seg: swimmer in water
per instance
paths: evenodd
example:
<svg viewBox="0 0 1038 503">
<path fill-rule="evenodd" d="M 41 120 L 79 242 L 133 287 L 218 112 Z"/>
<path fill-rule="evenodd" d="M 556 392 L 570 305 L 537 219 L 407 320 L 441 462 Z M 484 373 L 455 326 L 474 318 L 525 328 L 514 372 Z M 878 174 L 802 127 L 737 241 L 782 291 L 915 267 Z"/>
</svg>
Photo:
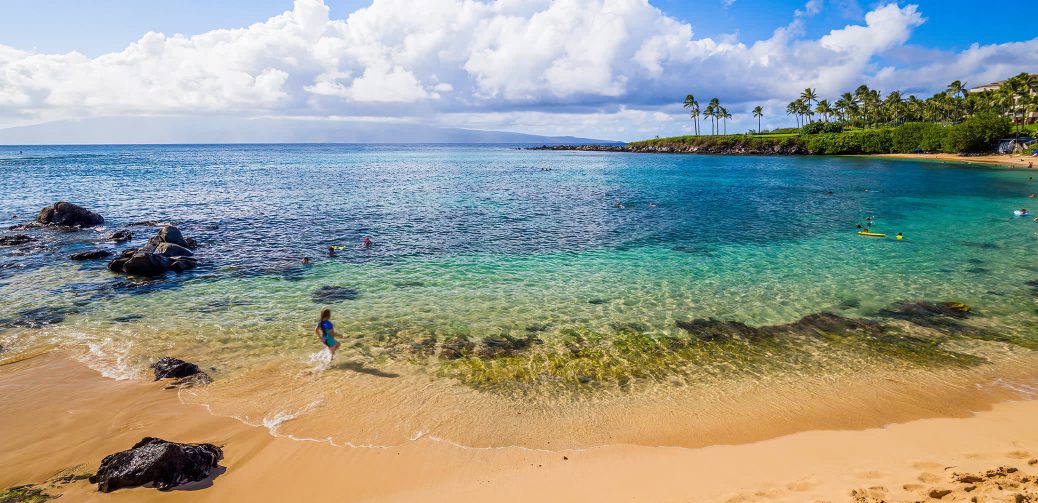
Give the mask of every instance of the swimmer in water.
<svg viewBox="0 0 1038 503">
<path fill-rule="evenodd" d="M 311 263 L 311 259 L 309 257 L 305 257 L 305 255 L 302 259 L 302 264 L 304 265 L 308 265 Z"/>
<path fill-rule="evenodd" d="M 335 257 L 338 255 L 335 251 L 335 247 L 333 246 L 329 246 L 327 251 L 327 255 L 330 257 Z"/>
<path fill-rule="evenodd" d="M 362 240 L 362 247 L 365 248 L 369 248 L 372 246 L 373 242 L 370 238 L 369 236 L 365 236 Z"/>
<path fill-rule="evenodd" d="M 332 359 L 334 359 L 335 354 L 341 345 L 335 338 L 338 334 L 334 331 L 333 325 L 330 320 L 331 315 L 330 309 L 325 309 L 321 311 L 320 318 L 315 329 L 315 333 L 321 341 L 329 350 Z"/>
</svg>

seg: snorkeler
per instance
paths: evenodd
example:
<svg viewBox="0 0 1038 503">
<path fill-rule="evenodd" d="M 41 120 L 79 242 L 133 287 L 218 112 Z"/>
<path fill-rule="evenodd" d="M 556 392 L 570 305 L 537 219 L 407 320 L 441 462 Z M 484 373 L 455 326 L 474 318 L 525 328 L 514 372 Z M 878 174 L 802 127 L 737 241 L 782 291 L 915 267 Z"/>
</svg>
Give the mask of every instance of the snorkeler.
<svg viewBox="0 0 1038 503">
<path fill-rule="evenodd" d="M 373 242 L 370 238 L 369 236 L 365 236 L 362 240 L 362 247 L 365 248 L 369 248 L 372 246 Z"/>
<path fill-rule="evenodd" d="M 336 257 L 337 255 L 336 250 L 335 252 L 335 247 L 330 245 L 328 248 L 327 255 L 330 257 Z"/>
<path fill-rule="evenodd" d="M 333 325 L 330 320 L 331 314 L 330 309 L 323 309 L 320 314 L 320 318 L 315 329 L 315 333 L 324 345 L 328 347 L 332 360 L 336 352 L 339 348 L 341 344 L 334 338 L 338 335 L 334 330 Z"/>
</svg>

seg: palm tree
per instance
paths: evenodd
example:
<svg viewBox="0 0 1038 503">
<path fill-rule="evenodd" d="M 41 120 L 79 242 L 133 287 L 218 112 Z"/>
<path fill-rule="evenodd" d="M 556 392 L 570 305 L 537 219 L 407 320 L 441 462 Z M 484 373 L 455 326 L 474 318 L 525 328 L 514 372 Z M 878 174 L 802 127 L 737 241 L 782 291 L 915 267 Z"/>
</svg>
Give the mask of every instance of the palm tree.
<svg viewBox="0 0 1038 503">
<path fill-rule="evenodd" d="M 708 108 L 712 109 L 713 126 L 713 130 L 715 135 L 717 134 L 718 127 L 718 121 L 721 109 L 718 98 L 712 98 L 709 103 Z"/>
<path fill-rule="evenodd" d="M 903 106 L 903 101 L 900 92 L 895 90 L 888 94 L 887 98 L 883 101 L 883 107 L 894 123 L 896 124 L 901 116 L 901 109 Z"/>
<path fill-rule="evenodd" d="M 708 118 L 710 120 L 711 130 L 711 135 L 715 134 L 714 133 L 714 119 L 716 110 L 713 104 L 708 104 L 703 113 L 704 118 Z"/>
<path fill-rule="evenodd" d="M 823 99 L 818 102 L 814 111 L 823 116 L 825 122 L 829 122 L 829 118 L 834 112 L 832 106 L 827 99 Z"/>
<path fill-rule="evenodd" d="M 1026 73 L 1021 73 L 1009 79 L 1002 85 L 1001 89 L 1004 89 L 1009 97 L 1009 103 L 1011 111 L 1013 124 L 1017 124 L 1018 113 L 1024 108 L 1025 103 L 1025 99 L 1031 90 L 1030 75 Z M 1026 115 L 1020 119 L 1020 123 L 1023 123 Z M 1017 126 L 1018 134 L 1021 129 Z"/>
<path fill-rule="evenodd" d="M 966 95 L 967 87 L 966 83 L 962 82 L 959 80 L 955 80 L 948 86 L 946 91 L 950 96 L 955 97 L 965 97 Z"/>
<path fill-rule="evenodd" d="M 817 101 L 817 94 L 815 90 L 816 89 L 806 88 L 801 95 L 800 99 L 805 102 L 809 110 L 813 102 Z"/>
<path fill-rule="evenodd" d="M 723 119 L 724 123 L 724 133 L 726 136 L 726 127 L 727 119 L 732 118 L 732 116 L 729 112 L 726 107 L 720 107 L 720 118 Z"/>
<path fill-rule="evenodd" d="M 694 122 L 695 135 L 699 135 L 698 125 L 699 107 L 698 103 L 692 94 L 688 94 L 685 98 L 682 108 L 689 109 L 691 118 Z"/>
<path fill-rule="evenodd" d="M 787 105 L 786 110 L 787 115 L 793 115 L 796 119 L 798 128 L 801 127 L 800 124 L 799 108 L 798 106 L 799 100 L 794 100 Z"/>
<path fill-rule="evenodd" d="M 868 105 L 870 90 L 866 84 L 861 84 L 854 92 L 854 98 L 856 103 L 859 104 L 862 122 L 863 127 L 867 126 L 868 109 Z"/>
<path fill-rule="evenodd" d="M 758 125 L 757 134 L 761 134 L 761 119 L 763 116 L 763 111 L 762 107 L 758 105 L 752 111 L 753 117 L 758 118 Z"/>
</svg>

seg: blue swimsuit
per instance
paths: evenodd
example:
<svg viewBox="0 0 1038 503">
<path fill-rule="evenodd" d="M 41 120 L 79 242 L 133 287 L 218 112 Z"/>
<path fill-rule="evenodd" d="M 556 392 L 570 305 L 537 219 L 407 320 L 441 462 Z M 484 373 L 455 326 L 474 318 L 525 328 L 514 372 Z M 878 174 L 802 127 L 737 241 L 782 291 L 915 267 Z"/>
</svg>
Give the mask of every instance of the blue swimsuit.
<svg viewBox="0 0 1038 503">
<path fill-rule="evenodd" d="M 332 334 L 333 324 L 328 320 L 323 320 L 318 324 L 318 328 L 322 331 L 322 338 L 324 343 L 329 347 L 333 347 L 337 343 Z"/>
</svg>

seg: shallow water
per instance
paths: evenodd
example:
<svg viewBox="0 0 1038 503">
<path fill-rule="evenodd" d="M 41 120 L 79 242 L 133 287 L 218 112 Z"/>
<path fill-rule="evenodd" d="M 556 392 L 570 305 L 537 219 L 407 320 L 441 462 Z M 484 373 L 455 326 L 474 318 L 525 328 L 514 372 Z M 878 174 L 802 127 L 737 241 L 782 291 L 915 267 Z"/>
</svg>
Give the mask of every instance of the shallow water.
<svg viewBox="0 0 1038 503">
<path fill-rule="evenodd" d="M 304 436 L 360 445 L 396 443 L 431 434 L 468 445 L 547 445 L 554 436 L 573 446 L 620 441 L 670 441 L 665 420 L 648 434 L 640 411 L 693 411 L 720 431 L 731 410 L 748 407 L 771 419 L 808 393 L 834 410 L 854 402 L 836 390 L 907 375 L 957 388 L 1002 377 L 1024 380 L 1038 342 L 1034 254 L 1038 223 L 1012 215 L 1038 187 L 1025 172 L 922 162 L 860 158 L 683 156 L 514 150 L 511 146 L 208 145 L 202 146 L 0 147 L 0 214 L 19 224 L 56 199 L 77 202 L 106 216 L 106 228 L 73 232 L 44 229 L 20 231 L 38 238 L 30 247 L 0 247 L 0 342 L 7 351 L 27 350 L 46 343 L 71 348 L 108 376 L 146 378 L 148 363 L 168 354 L 200 363 L 217 378 L 213 386 L 182 392 L 186 400 L 207 403 L 215 411 Z M 72 263 L 68 254 L 100 246 L 118 250 L 142 244 L 157 228 L 132 226 L 136 239 L 126 245 L 94 244 L 106 233 L 143 220 L 174 222 L 201 243 L 199 269 L 130 288 L 100 262 Z M 787 324 L 819 312 L 878 321 L 889 334 L 778 332 L 779 336 L 704 341 L 677 324 L 709 317 L 756 327 Z M 974 307 L 969 318 L 905 319 L 882 314 L 898 303 L 917 300 L 957 301 Z M 328 306 L 345 345 L 335 363 L 325 363 L 312 329 L 319 308 Z M 315 302 L 312 294 L 324 285 L 349 288 L 344 301 Z M 869 215 L 886 239 L 859 237 L 854 228 Z M 336 258 L 323 257 L 328 245 L 344 246 Z M 358 245 L 365 234 L 376 242 L 369 250 Z"/>
</svg>

